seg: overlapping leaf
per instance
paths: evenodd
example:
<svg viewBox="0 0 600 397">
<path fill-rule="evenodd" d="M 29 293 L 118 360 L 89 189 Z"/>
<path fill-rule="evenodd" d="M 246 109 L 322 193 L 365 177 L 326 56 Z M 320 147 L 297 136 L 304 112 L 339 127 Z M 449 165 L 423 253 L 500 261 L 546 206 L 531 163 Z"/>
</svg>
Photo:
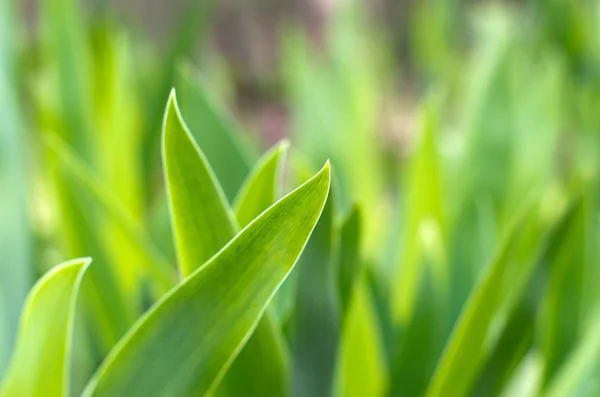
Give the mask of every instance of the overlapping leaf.
<svg viewBox="0 0 600 397">
<path fill-rule="evenodd" d="M 315 177 L 280 200 L 250 224 L 205 265 L 194 272 L 156 304 L 136 325 L 108 357 L 86 389 L 85 395 L 103 396 L 124 395 L 134 396 L 171 395 L 200 395 L 213 391 L 258 321 L 276 290 L 294 265 L 320 215 L 328 193 L 329 181 L 328 163 Z"/>
</svg>

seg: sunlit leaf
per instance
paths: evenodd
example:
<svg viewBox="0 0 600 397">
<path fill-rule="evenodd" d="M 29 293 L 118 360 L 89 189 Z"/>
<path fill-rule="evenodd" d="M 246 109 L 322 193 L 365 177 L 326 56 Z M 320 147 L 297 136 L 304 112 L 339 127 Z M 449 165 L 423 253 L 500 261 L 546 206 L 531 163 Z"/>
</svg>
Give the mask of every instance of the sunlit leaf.
<svg viewBox="0 0 600 397">
<path fill-rule="evenodd" d="M 167 189 L 171 211 L 179 264 L 182 275 L 186 276 L 203 264 L 225 245 L 236 234 L 237 224 L 228 205 L 224 194 L 205 156 L 196 143 L 184 122 L 179 111 L 173 90 L 170 96 L 165 115 L 163 141 L 163 158 Z"/>
<path fill-rule="evenodd" d="M 165 171 L 170 198 L 181 274 L 185 277 L 202 265 L 233 238 L 238 229 L 238 224 L 231 216 L 232 211 L 224 198 L 220 187 L 201 151 L 195 144 L 178 112 L 173 94 L 169 102 L 165 119 L 164 143 Z M 221 385 L 216 391 L 216 395 L 234 395 L 238 392 L 262 394 L 281 394 L 287 387 L 285 354 L 281 335 L 267 312 L 244 348 L 227 373 Z M 275 201 L 275 186 L 281 147 L 266 154 L 257 166 L 242 194 L 240 203 L 244 226 Z M 262 365 L 253 364 L 259 359 Z"/>
<path fill-rule="evenodd" d="M 342 395 L 348 397 L 383 396 L 387 385 L 387 370 L 384 359 L 382 336 L 378 324 L 377 316 L 375 315 L 373 303 L 364 278 L 360 277 L 357 281 L 349 305 L 343 327 L 339 361 L 341 381 Z"/>
<path fill-rule="evenodd" d="M 194 272 L 169 293 L 148 312 L 110 354 L 88 386 L 84 395 L 104 396 L 201 395 L 213 391 L 263 313 L 276 290 L 291 270 L 307 241 L 319 217 L 327 197 L 329 184 L 329 163 L 315 177 L 280 200 L 251 223 L 206 264 Z"/>
<path fill-rule="evenodd" d="M 76 299 L 83 274 L 92 260 L 86 258 L 69 261 L 54 268 L 39 280 L 28 295 L 22 314 L 17 344 L 8 373 L 1 390 L 0 395 L 8 397 L 15 396 L 23 397 L 44 396 L 69 397 L 69 381 L 71 348 Z"/>
</svg>

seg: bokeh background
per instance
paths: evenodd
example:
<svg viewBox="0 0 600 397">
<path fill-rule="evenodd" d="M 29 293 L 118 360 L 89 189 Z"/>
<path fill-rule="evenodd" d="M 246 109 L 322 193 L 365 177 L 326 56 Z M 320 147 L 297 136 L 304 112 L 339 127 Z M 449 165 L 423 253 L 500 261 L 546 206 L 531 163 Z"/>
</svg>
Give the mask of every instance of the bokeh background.
<svg viewBox="0 0 600 397">
<path fill-rule="evenodd" d="M 71 257 L 94 256 L 90 302 L 106 331 L 92 344 L 99 353 L 112 346 L 134 318 L 155 299 L 152 272 L 172 268 L 175 260 L 161 169 L 160 128 L 168 94 L 174 86 L 186 121 L 231 201 L 259 155 L 284 137 L 292 142 L 285 182 L 288 190 L 295 184 L 295 169 L 312 170 L 332 159 L 340 215 L 359 204 L 363 214 L 364 260 L 392 313 L 390 322 L 403 323 L 419 305 L 423 284 L 432 274 L 420 272 L 422 262 L 442 263 L 447 272 L 448 319 L 439 344 L 425 343 L 431 348 L 419 362 L 423 374 L 431 373 L 444 341 L 485 266 L 493 259 L 507 230 L 525 203 L 540 198 L 544 212 L 555 213 L 582 189 L 584 205 L 561 269 L 572 278 L 557 276 L 549 304 L 542 293 L 539 306 L 559 315 L 530 326 L 560 330 L 558 351 L 551 354 L 541 382 L 551 379 L 594 317 L 599 292 L 600 254 L 597 171 L 600 146 L 600 3 L 592 0 L 501 1 L 415 0 L 197 0 L 159 1 L 0 0 L 0 319 L 0 375 L 4 371 L 13 343 L 22 303 L 33 282 L 53 265 Z M 419 395 L 427 385 L 428 374 L 414 380 L 406 368 L 390 385 Z M 74 386 L 77 391 L 97 363 L 80 357 Z M 110 290 L 120 290 L 132 305 L 116 303 Z"/>
</svg>

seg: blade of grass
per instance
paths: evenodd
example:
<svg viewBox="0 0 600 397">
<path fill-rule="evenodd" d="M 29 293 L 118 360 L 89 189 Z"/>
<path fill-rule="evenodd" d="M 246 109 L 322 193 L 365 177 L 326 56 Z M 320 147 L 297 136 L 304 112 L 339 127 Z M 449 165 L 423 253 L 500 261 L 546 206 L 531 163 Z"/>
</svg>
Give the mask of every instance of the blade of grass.
<svg viewBox="0 0 600 397">
<path fill-rule="evenodd" d="M 425 108 L 421 123 L 421 141 L 409 167 L 409 171 L 406 202 L 404 208 L 406 222 L 403 246 L 397 275 L 394 301 L 394 312 L 396 320 L 401 324 L 408 323 L 411 319 L 418 292 L 420 288 L 424 251 L 428 248 L 425 240 L 433 238 L 443 239 L 446 221 L 442 197 L 443 197 L 440 176 L 439 163 L 435 138 L 438 126 L 432 103 L 428 103 Z M 442 291 L 447 288 L 447 273 L 443 260 L 432 263 L 439 266 L 432 269 L 431 274 L 435 277 L 436 289 Z M 443 242 L 439 245 L 443 247 Z"/>
<path fill-rule="evenodd" d="M 38 281 L 29 294 L 22 314 L 17 344 L 8 373 L 0 392 L 1 396 L 18 396 L 22 397 L 45 396 L 60 396 L 67 397 L 69 393 L 72 335 L 76 301 L 80 284 L 84 273 L 91 262 L 89 257 L 66 262 L 54 268 Z"/>
<path fill-rule="evenodd" d="M 252 222 L 206 264 L 195 271 L 154 306 L 137 324 L 110 354 L 88 386 L 83 396 L 126 395 L 131 396 L 170 395 L 202 395 L 213 391 L 250 334 L 279 286 L 291 270 L 304 247 L 322 211 L 329 189 L 329 163 L 309 181 L 280 200 Z"/>
<path fill-rule="evenodd" d="M 231 209 L 224 199 L 223 194 L 210 166 L 187 129 L 179 113 L 174 94 L 170 99 L 165 117 L 164 146 L 165 173 L 171 199 L 173 220 L 177 245 L 194 244 L 186 251 L 180 252 L 180 270 L 184 277 L 199 267 L 233 238 L 238 229 L 238 224 L 231 216 Z M 287 363 L 281 334 L 272 321 L 271 314 L 267 312 L 225 376 L 215 395 L 280 395 L 287 394 Z M 274 202 L 280 161 L 286 147 L 284 143 L 263 156 L 252 173 L 240 196 L 238 213 L 243 227 Z M 194 217 L 188 216 L 190 212 L 195 212 Z M 206 233 L 211 233 L 210 238 L 206 238 Z M 200 238 L 196 233 L 203 233 Z M 185 269 L 183 263 L 189 264 Z"/>
<path fill-rule="evenodd" d="M 586 330 L 582 338 L 568 358 L 566 362 L 549 385 L 545 396 L 551 397 L 574 396 L 586 396 L 597 395 L 600 385 L 597 374 L 600 363 L 600 337 L 600 311 L 596 307 L 596 312 L 590 325 Z"/>
<path fill-rule="evenodd" d="M 449 395 L 458 396 L 468 395 L 480 367 L 489 338 L 492 323 L 517 304 L 534 268 L 536 257 L 545 239 L 547 223 L 552 223 L 551 214 L 541 214 L 537 208 L 529 206 L 525 212 L 519 216 L 506 236 L 496 257 L 490 265 L 472 293 L 457 322 L 429 386 L 427 393 L 428 397 Z"/>
<path fill-rule="evenodd" d="M 351 397 L 360 397 L 369 396 L 374 397 L 383 396 L 387 385 L 387 370 L 382 350 L 383 346 L 382 338 L 370 293 L 367 287 L 364 277 L 359 275 L 349 303 L 348 311 L 344 322 L 341 340 L 340 355 L 339 359 L 342 396 Z"/>
<path fill-rule="evenodd" d="M 337 289 L 337 264 L 334 253 L 337 248 L 335 244 L 334 215 L 334 196 L 333 191 L 329 196 L 322 215 L 308 244 L 300 260 L 294 309 L 290 321 L 290 341 L 293 363 L 292 392 L 293 396 L 326 396 L 333 392 L 335 364 L 339 340 L 339 295 Z"/>
<path fill-rule="evenodd" d="M 206 158 L 183 121 L 177 105 L 174 91 L 172 91 L 166 109 L 163 128 L 163 158 L 167 189 L 171 211 L 180 271 L 184 277 L 202 265 L 218 251 L 236 234 L 237 224 L 223 192 Z"/>
</svg>

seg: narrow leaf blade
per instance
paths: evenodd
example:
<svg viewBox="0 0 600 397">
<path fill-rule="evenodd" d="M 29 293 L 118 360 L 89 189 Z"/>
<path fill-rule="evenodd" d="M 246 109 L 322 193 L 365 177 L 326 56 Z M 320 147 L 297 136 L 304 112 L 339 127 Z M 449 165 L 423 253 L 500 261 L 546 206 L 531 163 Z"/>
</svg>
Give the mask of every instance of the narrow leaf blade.
<svg viewBox="0 0 600 397">
<path fill-rule="evenodd" d="M 22 315 L 17 344 L 5 382 L 0 395 L 25 397 L 32 396 L 68 396 L 71 346 L 76 299 L 83 274 L 91 262 L 89 257 L 66 262 L 54 268 L 38 281 L 29 294 Z"/>
</svg>

